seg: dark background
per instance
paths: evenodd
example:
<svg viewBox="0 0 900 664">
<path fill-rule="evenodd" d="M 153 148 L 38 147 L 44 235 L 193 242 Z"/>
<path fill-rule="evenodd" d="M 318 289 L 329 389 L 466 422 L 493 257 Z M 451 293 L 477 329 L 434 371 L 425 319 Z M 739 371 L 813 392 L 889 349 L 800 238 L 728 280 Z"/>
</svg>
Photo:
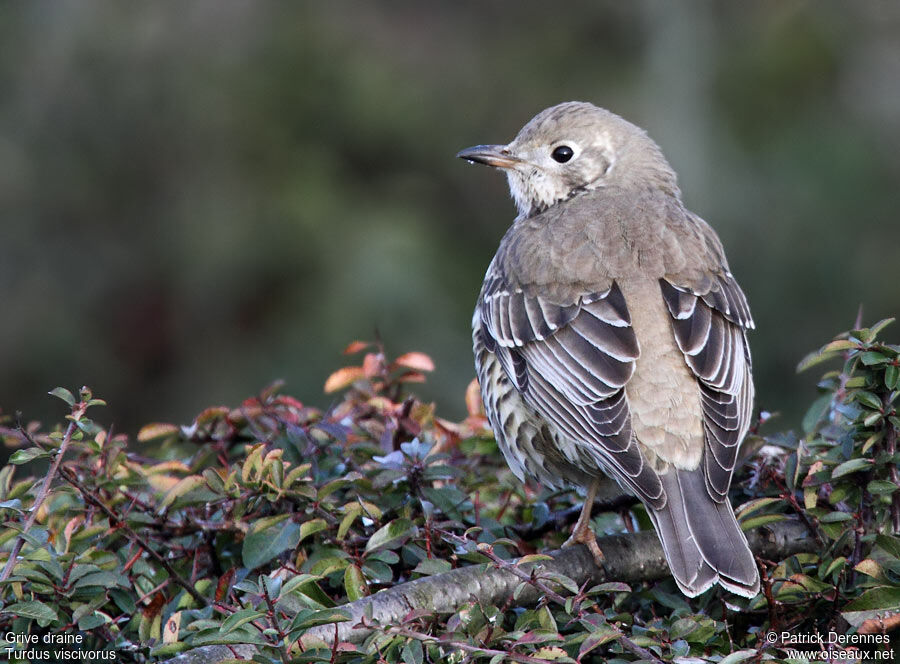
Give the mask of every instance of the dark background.
<svg viewBox="0 0 900 664">
<path fill-rule="evenodd" d="M 185 422 L 208 404 L 236 404 L 278 377 L 302 400 L 324 407 L 332 398 L 321 393 L 325 376 L 346 361 L 339 352 L 351 339 L 382 336 L 390 353 L 420 350 L 432 355 L 438 367 L 422 391 L 449 418 L 463 414 L 463 389 L 473 375 L 469 334 L 471 311 L 486 265 L 514 213 L 503 176 L 454 160 L 456 151 L 471 144 L 508 141 L 539 109 L 576 98 L 605 106 L 649 130 L 677 169 L 687 205 L 717 228 L 759 326 L 752 338 L 760 405 L 784 412 L 779 428 L 795 427 L 818 373 L 794 375 L 801 355 L 851 326 L 861 303 L 867 323 L 897 313 L 900 294 L 900 4 L 893 2 L 489 2 L 279 3 L 214 0 L 191 3 L 41 2 L 3 3 L 0 15 L 0 408 L 56 422 L 64 411 L 46 390 L 88 384 L 111 404 L 100 417 L 127 432 L 154 420 Z"/>
</svg>

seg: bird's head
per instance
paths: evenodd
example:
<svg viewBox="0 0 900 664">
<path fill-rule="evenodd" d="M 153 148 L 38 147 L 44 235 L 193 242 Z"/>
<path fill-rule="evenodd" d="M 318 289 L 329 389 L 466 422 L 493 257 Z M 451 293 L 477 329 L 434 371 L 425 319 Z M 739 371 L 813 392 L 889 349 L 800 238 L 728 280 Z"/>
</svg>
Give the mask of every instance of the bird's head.
<svg viewBox="0 0 900 664">
<path fill-rule="evenodd" d="M 643 130 L 611 112 L 586 102 L 566 102 L 542 111 L 524 126 L 513 141 L 506 145 L 480 145 L 460 151 L 457 156 L 471 162 L 484 164 L 505 170 L 512 195 L 521 216 L 530 216 L 582 193 L 604 187 L 625 187 L 658 188 L 679 197 L 675 175 L 657 146 Z"/>
</svg>

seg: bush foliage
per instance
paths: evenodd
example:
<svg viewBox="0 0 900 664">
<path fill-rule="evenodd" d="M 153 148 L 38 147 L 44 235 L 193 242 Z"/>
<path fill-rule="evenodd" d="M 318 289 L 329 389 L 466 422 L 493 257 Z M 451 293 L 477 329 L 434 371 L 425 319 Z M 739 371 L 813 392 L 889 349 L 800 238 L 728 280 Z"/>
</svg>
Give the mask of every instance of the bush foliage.
<svg viewBox="0 0 900 664">
<path fill-rule="evenodd" d="M 326 389 L 344 396 L 327 410 L 309 407 L 273 387 L 237 408 L 211 407 L 186 426 L 154 424 L 143 427 L 133 443 L 94 420 L 102 403 L 83 388 L 77 397 L 63 388 L 52 391 L 71 408 L 66 425 L 48 433 L 35 424 L 2 427 L 5 443 L 17 449 L 0 473 L 0 565 L 0 632 L 21 635 L 81 635 L 81 649 L 114 653 L 116 661 L 160 661 L 186 649 L 213 644 L 255 644 L 257 662 L 565 662 L 661 660 L 721 662 L 776 660 L 790 655 L 783 634 L 878 634 L 881 646 L 842 644 L 840 648 L 882 649 L 900 620 L 900 499 L 897 450 L 900 347 L 876 339 L 885 323 L 843 334 L 803 361 L 801 369 L 838 358 L 842 367 L 823 376 L 818 397 L 803 422 L 803 433 L 753 434 L 746 443 L 750 458 L 734 484 L 732 499 L 745 530 L 788 519 L 801 519 L 820 545 L 816 552 L 761 562 L 764 592 L 748 601 L 714 589 L 691 601 L 680 595 L 671 580 L 586 587 L 569 578 L 536 574 L 521 582 L 547 589 L 537 606 L 517 606 L 516 593 L 499 607 L 473 598 L 449 616 L 414 610 L 399 624 L 382 625 L 362 642 L 320 647 L 301 638 L 312 628 L 348 619 L 340 606 L 399 583 L 469 565 L 511 566 L 510 559 L 558 548 L 567 534 L 554 524 L 580 500 L 573 492 L 550 492 L 518 482 L 507 469 L 485 420 L 474 384 L 466 394 L 469 417 L 449 423 L 406 390 L 434 367 L 427 356 L 412 352 L 390 361 L 379 346 L 356 342 L 347 351 L 362 358 L 361 365 L 342 368 L 328 379 Z M 620 509 L 593 518 L 599 533 L 650 528 L 641 506 L 624 502 Z"/>
</svg>

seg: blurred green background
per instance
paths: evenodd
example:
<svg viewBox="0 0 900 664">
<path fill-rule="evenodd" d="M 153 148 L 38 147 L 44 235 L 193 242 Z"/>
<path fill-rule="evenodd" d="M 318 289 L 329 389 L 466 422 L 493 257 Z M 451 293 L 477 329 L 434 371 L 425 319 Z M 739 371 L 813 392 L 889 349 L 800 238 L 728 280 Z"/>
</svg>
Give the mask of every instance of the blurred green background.
<svg viewBox="0 0 900 664">
<path fill-rule="evenodd" d="M 422 391 L 449 418 L 463 414 L 463 390 L 473 375 L 469 331 L 471 309 L 487 264 L 514 213 L 503 176 L 456 161 L 455 152 L 471 144 L 508 141 L 538 110 L 563 100 L 582 99 L 607 107 L 649 130 L 679 173 L 686 203 L 718 230 L 759 325 L 752 337 L 760 406 L 784 412 L 779 428 L 795 427 L 817 376 L 793 372 L 801 356 L 852 324 L 861 303 L 868 322 L 899 313 L 900 274 L 900 2 L 868 2 L 475 2 L 294 3 L 211 0 L 185 3 L 25 2 L 0 5 L 0 307 L 0 404 L 5 412 L 56 421 L 63 408 L 46 390 L 88 384 L 111 404 L 102 418 L 126 432 L 152 420 L 186 422 L 208 404 L 236 404 L 278 377 L 302 400 L 324 407 L 332 398 L 321 393 L 326 375 L 348 361 L 339 352 L 351 339 L 382 336 L 390 353 L 424 350 L 438 366 Z"/>
</svg>

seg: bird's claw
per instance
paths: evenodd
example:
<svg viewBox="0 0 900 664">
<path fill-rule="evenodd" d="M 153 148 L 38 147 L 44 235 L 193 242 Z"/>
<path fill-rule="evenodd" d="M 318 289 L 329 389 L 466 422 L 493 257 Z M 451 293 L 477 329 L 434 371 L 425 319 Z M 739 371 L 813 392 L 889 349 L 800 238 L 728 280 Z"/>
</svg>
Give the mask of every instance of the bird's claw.
<svg viewBox="0 0 900 664">
<path fill-rule="evenodd" d="M 596 537 L 589 527 L 582 530 L 573 532 L 571 536 L 566 540 L 562 546 L 565 547 L 581 544 L 585 545 L 593 556 L 596 566 L 604 569 L 605 557 L 597 541 Z"/>
</svg>

